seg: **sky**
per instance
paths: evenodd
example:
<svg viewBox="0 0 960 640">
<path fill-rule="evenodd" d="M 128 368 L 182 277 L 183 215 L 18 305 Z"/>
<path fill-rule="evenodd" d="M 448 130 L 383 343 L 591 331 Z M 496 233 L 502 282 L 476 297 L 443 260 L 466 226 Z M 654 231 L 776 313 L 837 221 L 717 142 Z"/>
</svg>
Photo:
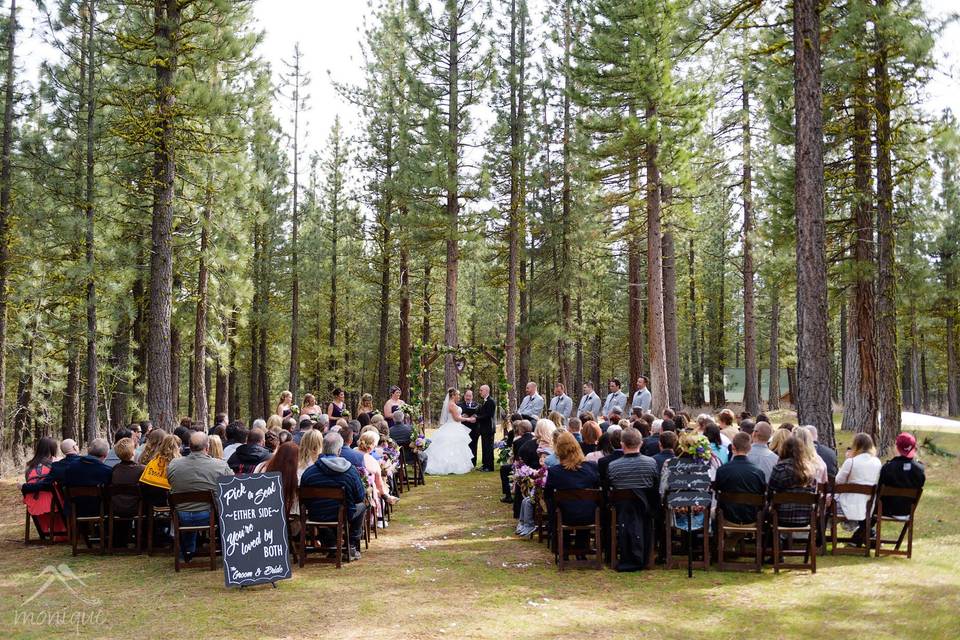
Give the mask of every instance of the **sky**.
<svg viewBox="0 0 960 640">
<path fill-rule="evenodd" d="M 330 77 L 339 82 L 359 83 L 363 80 L 361 68 L 361 45 L 365 21 L 373 14 L 366 0 L 258 0 L 254 10 L 255 18 L 265 33 L 260 52 L 263 58 L 271 63 L 275 75 L 283 69 L 282 60 L 289 60 L 295 43 L 300 42 L 305 67 L 312 77 L 304 138 L 306 155 L 311 151 L 323 151 L 334 119 L 339 115 L 348 134 L 355 132 L 359 123 L 356 109 L 344 101 L 333 88 Z M 939 64 L 927 89 L 924 102 L 928 113 L 937 114 L 945 107 L 952 106 L 955 112 L 960 112 L 960 23 L 954 21 L 937 41 L 936 56 Z M 50 48 L 42 43 L 39 33 L 43 26 L 33 3 L 26 2 L 21 4 L 21 22 L 25 27 L 26 36 L 21 49 L 24 70 L 29 81 L 36 84 L 40 61 L 51 54 Z M 938 18 L 960 11 L 960 0 L 923 0 L 931 17 Z M 287 126 L 288 114 L 280 111 L 281 120 Z"/>
</svg>

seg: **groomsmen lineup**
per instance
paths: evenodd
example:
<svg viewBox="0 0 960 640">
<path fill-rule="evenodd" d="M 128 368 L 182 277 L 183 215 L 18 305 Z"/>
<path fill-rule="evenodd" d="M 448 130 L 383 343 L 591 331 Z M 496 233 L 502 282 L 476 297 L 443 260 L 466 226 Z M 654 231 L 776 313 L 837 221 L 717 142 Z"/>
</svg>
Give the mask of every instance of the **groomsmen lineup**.
<svg viewBox="0 0 960 640">
<path fill-rule="evenodd" d="M 549 412 L 554 412 L 559 413 L 565 419 L 569 419 L 573 405 L 572 400 L 565 392 L 565 386 L 558 382 L 554 388 L 554 394 L 549 406 Z"/>
<path fill-rule="evenodd" d="M 545 406 L 548 414 L 555 412 L 559 414 L 566 420 L 573 416 L 590 413 L 596 416 L 609 419 L 611 415 L 623 416 L 634 411 L 649 412 L 652 404 L 652 395 L 648 387 L 648 377 L 640 375 L 636 381 L 636 390 L 631 398 L 628 412 L 628 397 L 622 390 L 622 382 L 614 377 L 608 383 L 609 392 L 603 400 L 596 393 L 592 382 L 584 382 L 582 392 L 575 415 L 573 411 L 573 401 L 566 391 L 565 385 L 560 382 L 555 383 L 552 396 L 547 406 L 544 399 L 538 392 L 538 385 L 534 382 L 528 382 L 525 388 L 525 394 L 519 399 L 516 413 L 533 422 L 543 415 Z"/>
</svg>

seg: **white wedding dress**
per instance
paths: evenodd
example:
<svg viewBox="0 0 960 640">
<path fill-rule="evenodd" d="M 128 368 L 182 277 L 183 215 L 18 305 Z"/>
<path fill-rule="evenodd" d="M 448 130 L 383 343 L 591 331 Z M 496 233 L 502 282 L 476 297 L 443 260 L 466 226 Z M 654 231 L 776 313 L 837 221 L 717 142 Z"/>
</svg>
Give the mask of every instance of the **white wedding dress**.
<svg viewBox="0 0 960 640">
<path fill-rule="evenodd" d="M 460 411 L 459 407 L 448 402 L 441 413 L 441 427 L 430 436 L 431 443 L 424 453 L 427 459 L 425 473 L 431 475 L 466 474 L 473 470 L 472 453 L 469 446 L 471 440 L 469 429 L 460 423 Z"/>
</svg>

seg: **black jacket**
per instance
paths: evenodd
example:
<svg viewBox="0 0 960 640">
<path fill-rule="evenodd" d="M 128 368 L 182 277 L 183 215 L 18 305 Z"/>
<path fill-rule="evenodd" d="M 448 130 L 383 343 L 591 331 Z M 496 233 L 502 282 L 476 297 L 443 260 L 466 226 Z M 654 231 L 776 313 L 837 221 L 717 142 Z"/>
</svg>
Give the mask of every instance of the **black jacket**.
<svg viewBox="0 0 960 640">
<path fill-rule="evenodd" d="M 523 443 L 516 449 L 519 455 L 519 459 L 527 466 L 534 469 L 539 469 L 540 465 L 539 456 L 537 452 L 539 446 L 538 442 L 531 433 L 529 439 L 522 438 L 517 441 Z"/>
<path fill-rule="evenodd" d="M 480 435 L 495 433 L 494 419 L 496 411 L 496 404 L 492 397 L 488 396 L 486 400 L 479 403 L 478 409 L 476 413 L 477 421 L 474 425 L 474 427 Z"/>
<path fill-rule="evenodd" d="M 252 473 L 257 465 L 271 457 L 270 451 L 264 447 L 258 444 L 247 443 L 238 447 L 227 461 L 228 465 L 235 474 L 247 474 Z"/>
<path fill-rule="evenodd" d="M 640 453 L 647 456 L 652 457 L 660 452 L 659 441 L 659 436 L 655 435 L 645 437 L 642 444 Z"/>
<path fill-rule="evenodd" d="M 717 469 L 715 478 L 714 487 L 717 491 L 736 493 L 746 493 L 762 495 L 766 492 L 766 485 L 765 476 L 762 470 L 747 459 L 746 455 L 736 455 L 727 463 Z M 727 521 L 736 524 L 746 524 L 756 521 L 756 509 L 750 505 L 732 504 L 720 504 Z"/>
<path fill-rule="evenodd" d="M 882 466 L 879 478 L 879 485 L 900 488 L 922 488 L 925 483 L 925 470 L 923 465 L 916 460 L 900 456 L 896 456 Z M 905 516 L 910 515 L 911 499 L 889 496 L 882 498 L 882 507 L 884 516 L 892 515 Z"/>
<path fill-rule="evenodd" d="M 664 463 L 671 458 L 675 457 L 675 453 L 671 450 L 666 450 L 658 453 L 652 456 L 657 463 L 659 472 L 662 474 Z"/>
<path fill-rule="evenodd" d="M 838 469 L 838 463 L 837 454 L 835 450 L 818 442 L 815 445 L 816 452 L 824 461 L 827 467 L 827 473 L 829 478 L 832 479 L 837 475 Z"/>
<path fill-rule="evenodd" d="M 87 487 L 109 485 L 112 479 L 112 468 L 105 464 L 99 459 L 89 455 L 79 457 L 66 468 L 65 475 L 61 483 L 67 487 Z M 91 516 L 98 514 L 100 502 L 99 498 L 78 498 L 77 503 L 77 511 L 79 516 Z"/>
<path fill-rule="evenodd" d="M 390 438 L 394 440 L 399 446 L 406 446 L 410 444 L 413 430 L 411 425 L 407 424 L 395 424 L 389 428 Z"/>
<path fill-rule="evenodd" d="M 605 493 L 609 491 L 609 483 L 608 472 L 610 463 L 622 457 L 623 453 L 622 449 L 616 449 L 610 454 L 599 459 L 597 463 L 600 479 L 600 485 Z"/>
<path fill-rule="evenodd" d="M 598 488 L 599 480 L 599 472 L 597 466 L 590 462 L 585 462 L 579 469 L 571 471 L 564 468 L 560 465 L 554 465 L 549 468 L 544 493 L 550 512 L 553 513 L 553 500 L 555 491 L 562 489 L 593 489 Z M 573 501 L 560 504 L 563 515 L 563 524 L 576 525 L 592 524 L 594 520 L 594 504 L 589 502 Z"/>
</svg>

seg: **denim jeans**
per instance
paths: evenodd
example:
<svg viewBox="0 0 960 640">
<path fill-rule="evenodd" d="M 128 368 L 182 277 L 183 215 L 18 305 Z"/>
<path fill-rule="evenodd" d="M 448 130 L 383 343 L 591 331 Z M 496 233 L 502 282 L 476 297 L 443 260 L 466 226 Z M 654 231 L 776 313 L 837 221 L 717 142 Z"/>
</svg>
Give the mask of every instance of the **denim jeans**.
<svg viewBox="0 0 960 640">
<path fill-rule="evenodd" d="M 210 512 L 207 510 L 202 511 L 178 511 L 179 523 L 183 526 L 196 526 L 205 525 L 209 523 Z M 198 532 L 193 531 L 181 533 L 181 554 L 195 553 L 197 545 Z M 216 541 L 210 541 L 210 544 L 216 544 Z"/>
</svg>

